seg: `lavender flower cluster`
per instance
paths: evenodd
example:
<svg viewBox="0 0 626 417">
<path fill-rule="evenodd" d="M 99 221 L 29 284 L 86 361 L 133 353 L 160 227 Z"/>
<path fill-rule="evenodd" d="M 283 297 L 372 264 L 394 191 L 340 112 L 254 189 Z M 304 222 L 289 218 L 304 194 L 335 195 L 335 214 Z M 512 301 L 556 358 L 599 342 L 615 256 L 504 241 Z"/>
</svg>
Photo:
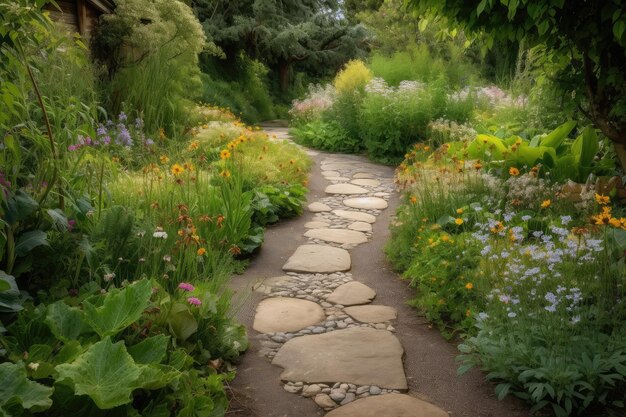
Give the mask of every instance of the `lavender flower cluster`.
<svg viewBox="0 0 626 417">
<path fill-rule="evenodd" d="M 103 124 L 99 124 L 96 130 L 96 137 L 92 138 L 89 136 L 78 135 L 76 143 L 68 146 L 68 151 L 75 151 L 83 147 L 99 147 L 115 145 L 130 148 L 134 145 L 133 135 L 137 141 L 145 146 L 150 146 L 154 145 L 154 141 L 146 137 L 143 131 L 144 123 L 141 118 L 136 118 L 133 124 L 127 124 L 129 118 L 123 111 L 117 116 L 117 123 L 110 119 Z"/>
</svg>

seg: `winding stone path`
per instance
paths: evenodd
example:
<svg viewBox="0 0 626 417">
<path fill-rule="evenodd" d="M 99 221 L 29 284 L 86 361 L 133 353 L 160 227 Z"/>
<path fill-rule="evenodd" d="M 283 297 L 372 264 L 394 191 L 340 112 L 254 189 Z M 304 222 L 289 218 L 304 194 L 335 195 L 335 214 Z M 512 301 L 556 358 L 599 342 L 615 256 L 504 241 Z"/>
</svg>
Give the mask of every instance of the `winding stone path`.
<svg viewBox="0 0 626 417">
<path fill-rule="evenodd" d="M 288 225 L 282 228 L 298 235 L 286 245 L 272 244 L 273 252 L 266 252 L 264 271 L 271 267 L 273 277 L 262 280 L 253 289 L 265 298 L 256 307 L 253 327 L 259 334 L 251 334 L 251 341 L 260 358 L 245 361 L 237 372 L 262 413 L 234 413 L 237 416 L 286 417 L 321 416 L 325 411 L 329 417 L 446 417 L 448 412 L 424 400 L 423 390 L 439 393 L 441 384 L 453 384 L 455 388 L 442 387 L 454 399 L 461 385 L 456 382 L 455 353 L 443 355 L 450 362 L 442 372 L 437 359 L 448 346 L 438 334 L 415 340 L 416 330 L 402 344 L 395 333 L 400 321 L 409 320 L 413 327 L 404 326 L 404 332 L 425 323 L 415 323 L 415 313 L 403 304 L 411 293 L 403 292 L 397 300 L 390 298 L 389 284 L 378 283 L 371 277 L 383 274 L 388 281 L 394 277 L 373 259 L 367 249 L 377 229 L 372 227 L 394 193 L 393 179 L 389 169 L 353 156 L 308 152 L 316 158 L 324 181 L 314 178 L 318 190 L 324 193 L 308 205 L 308 213 L 296 229 Z M 481 391 L 482 399 L 491 401 L 487 412 L 470 407 L 455 408 L 470 412 L 452 414 L 459 417 L 495 416 L 519 417 L 523 414 L 501 412 L 489 398 L 490 389 Z M 415 386 L 416 364 L 422 365 L 417 375 L 425 369 L 431 373 L 420 379 L 423 385 Z M 392 306 L 379 302 L 378 286 L 386 287 L 384 298 Z M 365 272 L 368 286 L 359 277 Z M 357 258 L 350 255 L 355 251 L 363 254 Z M 284 399 L 290 395 L 298 395 L 297 399 Z M 413 375 L 407 378 L 406 369 L 410 369 Z M 279 140 L 288 140 L 288 135 L 282 135 Z M 379 244 L 375 258 L 382 252 Z M 276 391 L 275 385 L 280 383 L 280 393 Z M 420 354 L 426 356 L 415 356 L 417 346 Z M 280 275 L 281 264 L 285 275 Z"/>
</svg>

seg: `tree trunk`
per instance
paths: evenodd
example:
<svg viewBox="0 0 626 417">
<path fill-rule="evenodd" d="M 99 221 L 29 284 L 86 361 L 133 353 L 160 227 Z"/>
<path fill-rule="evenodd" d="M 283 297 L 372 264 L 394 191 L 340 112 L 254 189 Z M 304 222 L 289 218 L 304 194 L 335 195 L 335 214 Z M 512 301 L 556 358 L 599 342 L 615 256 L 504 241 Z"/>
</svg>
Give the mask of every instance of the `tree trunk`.
<svg viewBox="0 0 626 417">
<path fill-rule="evenodd" d="M 279 75 L 280 87 L 282 93 L 286 92 L 289 88 L 291 80 L 291 62 L 287 60 L 288 61 L 281 61 L 279 65 Z"/>
</svg>

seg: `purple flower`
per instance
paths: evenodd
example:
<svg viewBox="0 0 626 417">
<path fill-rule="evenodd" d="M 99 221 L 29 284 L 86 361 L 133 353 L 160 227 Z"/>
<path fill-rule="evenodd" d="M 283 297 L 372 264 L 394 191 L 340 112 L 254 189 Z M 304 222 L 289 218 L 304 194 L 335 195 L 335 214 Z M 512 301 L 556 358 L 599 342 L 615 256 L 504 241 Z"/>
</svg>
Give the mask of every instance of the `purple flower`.
<svg viewBox="0 0 626 417">
<path fill-rule="evenodd" d="M 132 144 L 132 139 L 130 133 L 126 127 L 127 126 L 125 126 L 121 124 L 117 127 L 120 129 L 118 134 L 117 141 L 115 141 L 119 144 L 130 147 Z"/>
<path fill-rule="evenodd" d="M 73 220 L 68 220 L 67 224 L 67 228 L 69 232 L 72 232 L 76 224 L 76 220 L 71 219 Z"/>
<path fill-rule="evenodd" d="M 135 128 L 138 129 L 142 129 L 143 127 L 143 120 L 139 117 L 135 119 Z"/>
<path fill-rule="evenodd" d="M 127 116 L 122 110 L 118 116 L 118 120 L 121 121 L 126 121 L 128 117 Z"/>
<path fill-rule="evenodd" d="M 191 292 L 195 289 L 193 285 L 189 283 L 183 282 L 181 282 L 178 287 L 180 289 Z"/>
<path fill-rule="evenodd" d="M 195 297 L 189 297 L 188 299 L 187 297 L 187 302 L 191 305 L 200 305 L 202 304 L 201 300 Z"/>
<path fill-rule="evenodd" d="M 99 124 L 97 131 L 97 135 L 100 136 L 105 136 L 108 134 L 107 130 L 105 126 L 101 124 Z"/>
<path fill-rule="evenodd" d="M 145 142 L 146 147 L 147 146 L 151 146 L 154 145 L 154 141 L 152 139 L 148 138 Z"/>
<path fill-rule="evenodd" d="M 106 137 L 102 138 L 102 143 L 105 145 L 109 145 L 111 141 L 111 137 L 109 136 L 104 136 Z"/>
<path fill-rule="evenodd" d="M 68 151 L 72 152 L 75 151 L 80 148 L 80 145 L 69 145 L 68 147 Z"/>
</svg>

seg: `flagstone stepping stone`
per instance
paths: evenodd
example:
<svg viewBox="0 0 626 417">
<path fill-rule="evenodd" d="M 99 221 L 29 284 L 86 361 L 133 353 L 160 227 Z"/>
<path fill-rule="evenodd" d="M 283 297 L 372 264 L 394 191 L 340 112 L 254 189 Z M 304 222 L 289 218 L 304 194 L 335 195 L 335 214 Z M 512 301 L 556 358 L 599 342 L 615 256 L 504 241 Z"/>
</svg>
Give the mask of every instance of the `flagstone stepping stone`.
<svg viewBox="0 0 626 417">
<path fill-rule="evenodd" d="M 309 211 L 314 212 L 327 212 L 333 210 L 329 206 L 323 203 L 319 202 L 314 202 L 310 204 L 307 207 Z"/>
<path fill-rule="evenodd" d="M 359 306 L 346 307 L 343 311 L 354 319 L 363 323 L 379 323 L 397 319 L 397 310 L 393 307 L 378 305 L 363 305 Z"/>
<path fill-rule="evenodd" d="M 364 232 L 372 232 L 372 226 L 370 223 L 357 221 L 349 225 L 347 229 L 357 231 Z"/>
<path fill-rule="evenodd" d="M 337 381 L 359 385 L 374 385 L 390 389 L 408 389 L 402 362 L 403 349 L 397 338 L 387 331 L 361 327 L 355 327 L 316 335 L 307 335 L 291 339 L 284 344 L 271 362 L 284 368 L 280 378 L 284 381 L 302 381 L 309 384 Z M 383 412 L 380 416 L 387 416 Z"/>
<path fill-rule="evenodd" d="M 366 186 L 377 187 L 380 185 L 380 181 L 375 179 L 355 179 L 350 182 L 354 184 L 361 186 Z"/>
<path fill-rule="evenodd" d="M 321 169 L 325 171 L 347 170 L 355 168 L 356 163 L 328 163 L 330 164 L 325 164 L 321 165 Z"/>
<path fill-rule="evenodd" d="M 366 304 L 372 301 L 376 295 L 375 291 L 369 287 L 357 281 L 351 281 L 336 288 L 332 293 L 328 295 L 327 300 L 329 302 L 346 306 Z"/>
<path fill-rule="evenodd" d="M 432 404 L 407 395 L 394 393 L 392 394 L 372 396 L 364 398 L 358 400 L 336 409 L 327 414 L 326 417 L 378 417 L 382 416 L 389 417 L 449 417 L 448 413 Z"/>
<path fill-rule="evenodd" d="M 357 197 L 355 198 L 350 198 L 343 201 L 343 204 L 348 207 L 360 209 L 384 209 L 388 207 L 388 203 L 384 199 L 376 197 Z"/>
<path fill-rule="evenodd" d="M 304 227 L 310 229 L 323 228 L 327 228 L 330 224 L 331 223 L 320 221 L 311 221 L 306 223 L 305 223 Z"/>
<path fill-rule="evenodd" d="M 320 245 L 302 245 L 296 249 L 295 253 L 288 259 L 282 269 L 285 271 L 305 273 L 309 272 L 316 273 L 328 273 L 348 271 L 351 266 L 351 258 L 349 252 L 344 249 Z"/>
<path fill-rule="evenodd" d="M 270 294 L 272 290 L 272 288 L 278 286 L 282 286 L 291 283 L 291 277 L 286 275 L 282 275 L 284 276 L 280 276 L 268 278 L 254 285 L 254 290 L 261 293 Z"/>
<path fill-rule="evenodd" d="M 352 220 L 365 222 L 370 223 L 374 223 L 376 220 L 376 216 L 366 213 L 359 212 L 355 211 L 341 210 L 337 210 L 333 210 L 332 212 L 334 215 Z"/>
<path fill-rule="evenodd" d="M 326 179 L 330 181 L 345 182 L 350 181 L 350 178 L 338 176 L 339 177 L 327 177 Z"/>
<path fill-rule="evenodd" d="M 329 194 L 367 194 L 368 190 L 362 187 L 356 185 L 350 184 L 333 184 L 326 187 L 325 192 Z"/>
<path fill-rule="evenodd" d="M 321 175 L 322 174 L 325 177 L 336 177 L 340 176 L 340 173 L 337 171 L 322 171 Z"/>
<path fill-rule="evenodd" d="M 304 235 L 305 237 L 324 240 L 324 241 L 342 244 L 358 244 L 367 242 L 367 236 L 361 232 L 351 230 L 341 229 L 321 228 L 319 229 L 309 229 Z"/>
<path fill-rule="evenodd" d="M 352 177 L 352 178 L 357 179 L 372 179 L 377 177 L 374 174 L 365 172 L 358 172 L 360 173 L 355 173 Z"/>
<path fill-rule="evenodd" d="M 314 302 L 295 298 L 278 297 L 264 299 L 257 307 L 253 327 L 257 331 L 263 333 L 292 332 L 298 331 L 304 328 L 321 322 L 325 320 L 326 316 L 321 306 Z"/>
</svg>

